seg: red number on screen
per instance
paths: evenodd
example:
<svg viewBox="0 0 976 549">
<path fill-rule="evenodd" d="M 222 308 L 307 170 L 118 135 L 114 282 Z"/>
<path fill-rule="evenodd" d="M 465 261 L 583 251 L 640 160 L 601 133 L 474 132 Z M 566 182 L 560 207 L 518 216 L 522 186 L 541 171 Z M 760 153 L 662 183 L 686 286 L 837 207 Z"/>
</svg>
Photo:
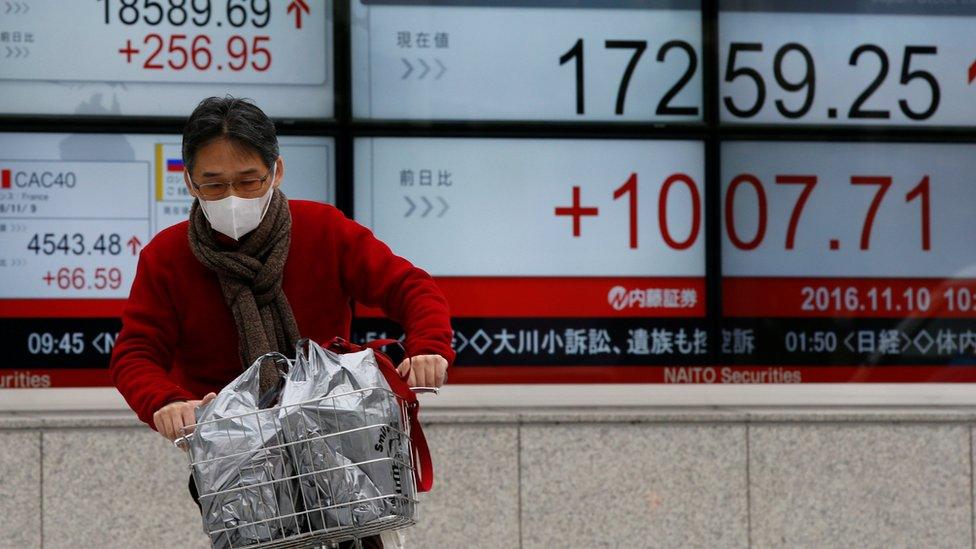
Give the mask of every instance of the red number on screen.
<svg viewBox="0 0 976 549">
<path fill-rule="evenodd" d="M 620 187 L 614 191 L 613 198 L 618 199 L 625 194 L 629 194 L 629 224 L 630 248 L 637 248 L 638 244 L 637 217 L 638 213 L 637 202 L 637 173 L 632 173 L 626 182 Z"/>
<path fill-rule="evenodd" d="M 767 228 L 768 206 L 765 188 L 759 178 L 749 173 L 742 173 L 734 178 L 726 191 L 724 201 L 724 221 L 727 236 L 733 245 L 740 250 L 752 250 L 758 248 L 763 242 Z M 892 176 L 868 176 L 856 175 L 850 177 L 850 184 L 857 187 L 872 186 L 876 187 L 861 224 L 859 250 L 869 250 L 875 219 L 885 197 L 893 182 Z M 796 236 L 804 209 L 818 182 L 818 177 L 814 175 L 775 175 L 776 185 L 802 185 L 790 215 L 785 237 L 785 250 L 795 250 Z M 905 202 L 919 201 L 920 214 L 921 249 L 927 251 L 931 249 L 931 213 L 929 176 L 925 175 L 905 196 Z M 745 240 L 736 225 L 736 200 L 740 199 L 739 190 L 742 185 L 751 186 L 755 193 L 757 226 L 750 240 Z M 839 249 L 839 240 L 830 241 L 831 249 Z"/>
<path fill-rule="evenodd" d="M 930 218 L 929 176 L 926 174 L 918 184 L 906 194 L 906 202 L 909 202 L 920 196 L 921 220 L 921 235 L 922 249 L 927 251 L 931 249 Z"/>
<path fill-rule="evenodd" d="M 659 227 L 663 238 L 669 247 L 678 250 L 688 249 L 695 243 L 700 229 L 701 220 L 700 205 L 700 197 L 694 181 L 690 176 L 682 173 L 675 173 L 666 179 L 660 191 L 658 205 L 658 217 Z M 692 204 L 692 225 L 687 238 L 683 241 L 677 241 L 672 237 L 667 220 L 667 202 L 670 190 L 675 183 L 684 183 L 690 192 Z"/>
<path fill-rule="evenodd" d="M 261 65 L 256 64 L 253 60 L 251 64 L 255 71 L 263 72 L 270 68 L 272 61 L 270 50 L 265 47 L 259 46 L 259 42 L 266 42 L 270 41 L 270 36 L 255 36 L 253 39 L 252 48 L 252 52 L 255 57 L 260 55 L 264 57 L 266 61 Z"/>
<path fill-rule="evenodd" d="M 170 41 L 168 50 L 170 54 L 178 53 L 180 57 L 180 62 L 174 64 L 172 54 L 167 63 L 173 70 L 179 70 L 185 67 L 188 61 L 188 53 L 184 46 L 177 45 L 177 41 L 182 41 L 188 37 L 184 34 L 175 34 L 170 36 Z"/>
<path fill-rule="evenodd" d="M 743 250 L 751 250 L 757 248 L 761 243 L 765 235 L 767 223 L 767 204 L 765 192 L 761 183 L 756 176 L 749 174 L 739 174 L 731 183 L 726 194 L 724 208 L 726 230 L 729 238 L 736 247 Z M 740 238 L 735 227 L 734 214 L 734 203 L 737 190 L 743 184 L 749 184 L 754 188 L 758 205 L 758 222 L 755 234 L 751 241 L 745 241 Z"/>
<path fill-rule="evenodd" d="M 233 71 L 239 71 L 247 67 L 248 47 L 246 40 L 242 37 L 238 35 L 234 35 L 228 40 L 227 47 L 228 53 L 232 59 L 239 60 L 239 64 L 236 64 L 232 61 L 227 64 Z M 235 48 L 233 44 L 239 44 L 239 47 Z"/>
<path fill-rule="evenodd" d="M 210 39 L 207 35 L 199 35 L 192 41 L 191 52 L 191 57 L 194 67 L 199 70 L 205 70 L 209 68 L 212 61 L 212 57 L 208 46 L 212 43 Z M 203 45 L 199 44 L 203 41 Z M 203 60 L 200 59 L 202 56 Z"/>
<path fill-rule="evenodd" d="M 796 184 L 805 185 L 803 189 L 795 202 L 788 226 L 785 245 L 786 249 L 794 249 L 795 236 L 798 223 L 804 207 L 810 195 L 817 183 L 817 176 L 791 175 L 777 175 L 775 180 L 776 184 Z"/>
<path fill-rule="evenodd" d="M 151 40 L 155 40 L 157 44 L 155 50 L 151 52 L 144 63 L 143 68 L 160 70 L 165 67 L 160 63 L 154 63 L 154 59 L 159 55 L 163 48 L 164 42 L 163 38 L 158 34 L 153 33 L 146 36 L 143 43 L 148 46 Z"/>
<path fill-rule="evenodd" d="M 871 232 L 877 211 L 886 193 L 892 182 L 892 177 L 860 176 L 851 176 L 851 185 L 877 185 L 878 189 L 875 194 L 870 205 L 862 226 L 860 241 L 860 250 L 869 250 Z"/>
</svg>

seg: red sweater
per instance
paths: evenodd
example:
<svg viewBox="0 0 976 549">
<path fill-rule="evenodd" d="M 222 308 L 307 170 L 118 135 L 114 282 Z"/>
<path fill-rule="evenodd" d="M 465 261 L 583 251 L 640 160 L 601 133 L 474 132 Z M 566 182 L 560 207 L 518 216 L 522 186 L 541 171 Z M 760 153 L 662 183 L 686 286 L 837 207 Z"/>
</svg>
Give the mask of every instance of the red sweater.
<svg viewBox="0 0 976 549">
<path fill-rule="evenodd" d="M 152 414 L 169 402 L 202 398 L 206 393 L 218 391 L 242 372 L 238 349 L 238 335 L 231 312 L 225 303 L 216 275 L 197 261 L 188 244 L 188 222 L 184 221 L 159 233 L 140 253 L 136 275 L 122 317 L 123 326 L 114 348 L 109 370 L 114 383 L 139 418 L 154 428 Z M 291 244 L 283 275 L 283 289 L 292 308 L 301 335 L 320 343 L 336 335 L 349 339 L 351 313 L 350 298 L 367 306 L 379 307 L 402 326 L 408 336 L 404 344 L 409 355 L 438 354 L 453 362 L 450 320 L 447 301 L 428 274 L 396 255 L 366 228 L 349 219 L 332 206 L 306 201 L 290 201 L 292 220 Z"/>
</svg>

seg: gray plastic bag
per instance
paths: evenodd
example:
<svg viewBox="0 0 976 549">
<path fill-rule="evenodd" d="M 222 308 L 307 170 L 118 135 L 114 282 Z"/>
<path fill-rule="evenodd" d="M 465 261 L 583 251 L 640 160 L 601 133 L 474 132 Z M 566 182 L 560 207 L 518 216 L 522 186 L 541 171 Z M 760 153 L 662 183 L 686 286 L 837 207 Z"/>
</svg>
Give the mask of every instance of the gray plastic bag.
<svg viewBox="0 0 976 549">
<path fill-rule="evenodd" d="M 301 443 L 290 445 L 304 503 L 310 511 L 307 516 L 312 530 L 362 525 L 395 514 L 412 516 L 412 509 L 405 508 L 415 495 L 408 475 L 413 474 L 396 461 L 410 463 L 406 442 L 402 434 L 401 412 L 396 399 L 379 369 L 371 349 L 353 353 L 337 354 L 311 342 L 303 342 L 299 348 L 296 361 L 289 373 L 281 398 L 281 424 L 287 441 Z"/>
<path fill-rule="evenodd" d="M 294 476 L 294 469 L 286 450 L 278 446 L 284 443 L 276 408 L 263 409 L 258 381 L 263 360 L 273 360 L 287 369 L 287 360 L 282 354 L 272 353 L 259 358 L 237 378 L 218 393 L 215 399 L 196 411 L 197 425 L 188 440 L 195 482 L 200 494 L 204 531 L 210 534 L 214 548 L 241 547 L 284 537 L 300 532 L 300 522 L 294 514 L 297 491 L 293 480 L 280 480 Z M 267 401 L 276 394 L 263 395 Z"/>
</svg>

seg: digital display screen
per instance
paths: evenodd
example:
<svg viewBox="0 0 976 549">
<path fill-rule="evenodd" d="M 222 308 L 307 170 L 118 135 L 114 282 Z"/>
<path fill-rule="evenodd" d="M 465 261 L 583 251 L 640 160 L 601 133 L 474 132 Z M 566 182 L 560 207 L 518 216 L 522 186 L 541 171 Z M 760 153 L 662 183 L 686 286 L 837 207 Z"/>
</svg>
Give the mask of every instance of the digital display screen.
<svg viewBox="0 0 976 549">
<path fill-rule="evenodd" d="M 184 184 L 180 135 L 0 133 L 0 296 L 0 340 L 7 352 L 0 375 L 29 371 L 30 375 L 47 379 L 48 386 L 108 385 L 108 359 L 120 326 L 119 317 L 134 276 L 139 251 L 157 232 L 188 218 L 192 200 Z M 334 202 L 334 145 L 331 138 L 282 136 L 278 139 L 287 174 L 281 188 L 291 198 Z"/>
<path fill-rule="evenodd" d="M 64 2 L 53 0 L 9 2 L 0 24 L 0 113 L 107 116 L 186 116 L 203 97 L 230 95 L 254 99 L 270 116 L 289 118 L 328 118 L 334 114 L 332 1 L 303 0 L 290 3 L 267 0 L 173 0 Z"/>
<path fill-rule="evenodd" d="M 721 0 L 719 20 L 719 91 L 722 122 L 737 123 L 858 125 L 961 126 L 976 124 L 976 57 L 973 52 L 972 27 L 976 20 L 976 4 L 968 2 L 934 2 L 854 0 L 812 2 L 803 0 Z"/>
<path fill-rule="evenodd" d="M 780 142 L 741 141 L 722 144 L 722 297 L 723 323 L 721 349 L 723 360 L 742 365 L 780 365 L 809 381 L 976 381 L 976 240 L 976 217 L 971 213 L 976 200 L 976 146 L 944 144 Z"/>
<path fill-rule="evenodd" d="M 183 120 L 204 97 L 230 95 L 252 99 L 286 135 L 279 138 L 287 169 L 284 193 L 337 205 L 437 281 L 451 308 L 456 356 L 451 383 L 809 383 L 976 382 L 976 145 L 976 3 L 921 0 L 721 0 L 710 4 L 695 0 L 96 0 L 85 2 L 21 0 L 0 5 L 0 340 L 10 352 L 0 374 L 29 372 L 51 386 L 108 386 L 106 366 L 140 250 L 158 231 L 187 218 L 190 201 L 181 176 L 180 132 Z M 358 341 L 407 335 L 381 311 L 356 304 L 351 335 Z"/>
<path fill-rule="evenodd" d="M 677 121 L 700 121 L 702 117 L 701 2 L 688 0 L 560 1 L 466 0 L 442 1 L 351 0 L 353 115 L 359 118 L 394 119 Z"/>
<path fill-rule="evenodd" d="M 695 141 L 512 139 L 359 138 L 355 142 L 355 217 L 398 253 L 430 273 L 447 296 L 453 317 L 458 365 L 451 379 L 471 382 L 567 379 L 579 381 L 646 380 L 664 379 L 662 365 L 705 362 L 709 347 L 705 318 L 704 146 Z M 381 312 L 361 309 L 355 331 L 363 338 L 398 335 L 394 324 L 381 318 Z"/>
</svg>

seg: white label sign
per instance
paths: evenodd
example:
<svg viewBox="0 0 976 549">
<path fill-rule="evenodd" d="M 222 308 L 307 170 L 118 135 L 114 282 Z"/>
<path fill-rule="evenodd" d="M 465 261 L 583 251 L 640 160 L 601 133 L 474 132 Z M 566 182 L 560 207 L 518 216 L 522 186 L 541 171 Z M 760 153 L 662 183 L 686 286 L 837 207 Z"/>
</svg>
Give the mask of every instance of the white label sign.
<svg viewBox="0 0 976 549">
<path fill-rule="evenodd" d="M 355 140 L 355 210 L 357 220 L 368 226 L 398 253 L 439 276 L 704 276 L 704 146 L 692 141 L 364 138 Z"/>
<path fill-rule="evenodd" d="M 616 7 L 605 2 L 563 4 L 548 2 L 544 8 L 533 2 L 524 3 L 492 0 L 438 3 L 435 7 L 426 2 L 367 2 L 350 0 L 352 13 L 353 79 L 354 116 L 366 118 L 433 119 L 632 120 L 700 121 L 702 98 L 701 63 L 701 11 L 691 2 L 625 2 Z"/>
<path fill-rule="evenodd" d="M 65 298 L 123 298 L 128 295 L 140 249 L 159 231 L 188 217 L 191 199 L 183 182 L 179 136 L 169 135 L 0 133 L 0 139 L 0 225 L 0 299 Z M 331 202 L 334 198 L 332 139 L 284 136 L 278 140 L 287 171 L 282 187 L 289 197 Z"/>
<path fill-rule="evenodd" d="M 146 198 L 150 185 L 150 171 L 148 162 L 86 162 L 0 160 L 0 244 L 2 268 L 12 274 L 0 288 L 0 297 L 107 297 L 124 296 L 134 275 L 135 257 L 150 235 L 150 216 Z"/>
<path fill-rule="evenodd" d="M 144 0 L 95 0 L 84 2 L 61 2 L 53 0 L 24 0 L 0 6 L 3 12 L 0 33 L 0 93 L 4 97 L 3 112 L 21 114 L 144 115 L 188 115 L 203 97 L 230 95 L 251 98 L 273 117 L 325 117 L 333 114 L 332 49 L 332 0 Z"/>
<path fill-rule="evenodd" d="M 809 3 L 803 11 L 779 11 L 773 2 L 756 2 L 770 6 L 768 11 L 722 11 L 719 17 L 720 39 L 720 105 L 722 122 L 806 124 L 971 125 L 976 121 L 976 40 L 972 31 L 976 17 L 970 15 L 927 15 L 924 5 L 913 14 L 874 13 L 884 2 L 859 9 L 852 1 L 850 13 L 808 13 L 822 9 L 833 12 L 840 3 Z M 893 7 L 905 2 L 890 2 Z"/>
<path fill-rule="evenodd" d="M 0 56 L 0 65 L 6 79 L 31 80 L 75 80 L 183 82 L 267 82 L 318 85 L 325 84 L 326 27 L 321 2 L 314 17 L 306 1 L 293 2 L 298 8 L 287 13 L 285 3 L 268 0 L 241 2 L 222 0 L 204 0 L 196 2 L 100 0 L 86 3 L 30 0 L 27 13 L 5 16 L 15 21 L 23 39 L 15 44 L 21 55 Z M 63 32 L 68 28 L 85 28 L 88 32 Z"/>
</svg>

